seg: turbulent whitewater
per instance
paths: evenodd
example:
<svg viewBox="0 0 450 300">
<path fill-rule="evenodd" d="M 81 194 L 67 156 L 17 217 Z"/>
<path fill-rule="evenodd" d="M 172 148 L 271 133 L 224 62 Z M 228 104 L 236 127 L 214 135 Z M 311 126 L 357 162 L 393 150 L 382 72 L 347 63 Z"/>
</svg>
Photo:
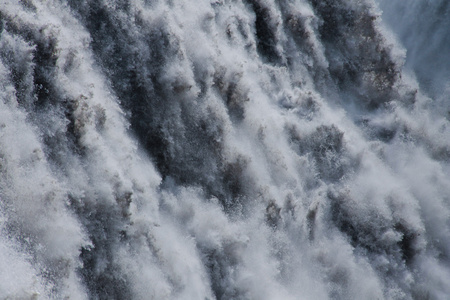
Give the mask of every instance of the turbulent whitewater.
<svg viewBox="0 0 450 300">
<path fill-rule="evenodd" d="M 450 299 L 450 2 L 446 0 L 389 1 L 385 0 L 0 0 L 0 299 L 251 299 L 266 300 L 312 299 Z"/>
</svg>

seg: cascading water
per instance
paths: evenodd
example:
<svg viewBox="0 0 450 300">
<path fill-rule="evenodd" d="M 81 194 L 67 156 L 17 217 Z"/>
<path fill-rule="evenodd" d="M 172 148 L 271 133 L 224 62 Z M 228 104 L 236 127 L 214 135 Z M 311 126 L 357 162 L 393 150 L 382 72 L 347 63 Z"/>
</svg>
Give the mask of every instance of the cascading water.
<svg viewBox="0 0 450 300">
<path fill-rule="evenodd" d="M 450 299 L 450 52 L 449 1 L 416 0 L 411 6 L 399 1 L 341 0 L 0 0 L 0 299 L 414 299 Z"/>
</svg>

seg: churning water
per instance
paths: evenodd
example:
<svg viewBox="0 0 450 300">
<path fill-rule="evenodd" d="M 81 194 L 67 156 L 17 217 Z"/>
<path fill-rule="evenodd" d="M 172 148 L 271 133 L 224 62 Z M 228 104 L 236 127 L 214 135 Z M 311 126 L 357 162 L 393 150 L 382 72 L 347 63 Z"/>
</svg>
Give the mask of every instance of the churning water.
<svg viewBox="0 0 450 300">
<path fill-rule="evenodd" d="M 450 299 L 450 2 L 446 0 L 115 0 L 0 0 L 0 299 L 282 299 Z"/>
</svg>

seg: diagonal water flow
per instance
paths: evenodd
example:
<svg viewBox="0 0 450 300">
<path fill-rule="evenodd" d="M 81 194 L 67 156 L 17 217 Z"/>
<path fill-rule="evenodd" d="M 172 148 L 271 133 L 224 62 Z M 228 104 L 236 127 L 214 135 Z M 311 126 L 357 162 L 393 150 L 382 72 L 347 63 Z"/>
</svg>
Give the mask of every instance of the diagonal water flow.
<svg viewBox="0 0 450 300">
<path fill-rule="evenodd" d="M 424 0 L 410 6 L 376 1 L 283 0 L 209 1 L 88 0 L 74 1 L 0 0 L 0 270 L 0 298 L 27 299 L 445 299 L 450 293 L 450 151 L 445 80 L 449 59 L 445 54 L 447 30 L 443 26 L 430 37 L 418 27 L 435 28 L 435 23 L 446 24 L 445 14 Z M 420 40 L 432 39 L 423 56 L 419 54 L 425 47 L 404 36 L 411 23 Z M 416 23 L 395 16 L 402 11 L 415 16 L 425 7 L 425 16 Z M 423 79 L 431 74 L 435 85 L 429 85 Z M 427 64 L 436 52 L 438 64 Z"/>
</svg>

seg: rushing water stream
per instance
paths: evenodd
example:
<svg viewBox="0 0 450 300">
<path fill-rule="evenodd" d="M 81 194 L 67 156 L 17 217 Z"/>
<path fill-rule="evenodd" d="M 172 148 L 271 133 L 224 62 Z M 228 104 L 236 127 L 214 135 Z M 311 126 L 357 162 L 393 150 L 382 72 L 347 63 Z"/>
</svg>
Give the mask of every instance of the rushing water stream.
<svg viewBox="0 0 450 300">
<path fill-rule="evenodd" d="M 257 300 L 322 299 L 450 299 L 450 1 L 444 0 L 55 0 L 0 0 L 0 299 L 253 299 Z"/>
</svg>

